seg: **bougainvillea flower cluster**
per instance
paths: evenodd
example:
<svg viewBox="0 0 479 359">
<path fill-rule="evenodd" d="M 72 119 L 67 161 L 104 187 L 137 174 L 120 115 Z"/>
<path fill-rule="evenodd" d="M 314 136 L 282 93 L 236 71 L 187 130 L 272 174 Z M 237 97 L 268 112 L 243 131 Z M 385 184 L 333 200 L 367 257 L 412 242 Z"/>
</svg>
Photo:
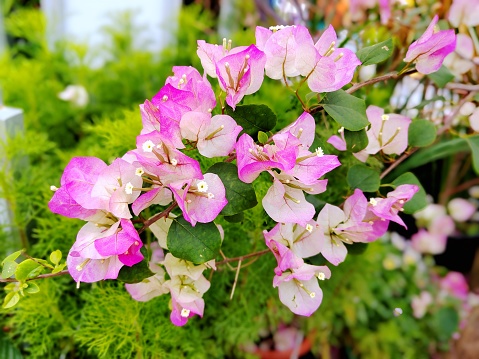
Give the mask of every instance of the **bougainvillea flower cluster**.
<svg viewBox="0 0 479 359">
<path fill-rule="evenodd" d="M 202 272 L 216 269 L 215 259 L 220 249 L 204 258 L 203 253 L 186 253 L 170 244 L 171 232 L 191 231 L 208 226 L 222 242 L 223 229 L 213 221 L 231 205 L 231 193 L 222 173 L 203 169 L 198 158 L 204 157 L 235 166 L 235 179 L 243 185 L 253 183 L 263 172 L 262 179 L 270 183 L 261 201 L 262 208 L 275 224 L 270 230 L 264 230 L 264 239 L 277 261 L 272 283 L 278 289 L 280 301 L 297 314 L 309 316 L 321 306 L 322 294 L 319 282 L 331 277 L 330 268 L 307 263 L 309 258 L 320 254 L 335 267 L 346 259 L 348 244 L 372 242 L 385 233 L 390 221 L 406 226 L 400 216 L 404 205 L 419 190 L 417 185 L 399 185 L 387 193 L 366 194 L 358 188 L 347 194 L 343 204 L 325 204 L 320 210 L 307 200 L 308 196 L 320 194 L 328 190 L 328 180 L 323 177 L 341 165 L 337 155 L 325 153 L 322 147 L 313 146 L 317 129 L 315 119 L 305 105 L 296 120 L 276 132 L 248 133 L 235 119 L 239 104 L 244 97 L 260 90 L 265 75 L 290 87 L 296 82 L 317 93 L 337 91 L 351 82 L 360 61 L 353 51 L 339 47 L 336 31 L 330 25 L 316 41 L 305 26 L 256 28 L 256 45 L 233 47 L 229 40 L 218 46 L 199 39 L 197 52 L 205 74 L 190 66 L 176 66 L 159 92 L 139 106 L 143 127 L 136 139 L 136 147 L 108 165 L 100 159 L 92 157 L 75 157 L 67 165 L 49 205 L 52 212 L 85 221 L 67 257 L 68 269 L 76 283 L 118 278 L 123 268 L 132 267 L 145 260 L 141 233 L 149 227 L 159 241 L 149 246 L 151 275 L 137 283 L 126 284 L 126 288 L 135 300 L 145 301 L 168 293 L 171 297 L 171 321 L 176 325 L 184 325 L 193 315 L 203 316 L 205 304 L 202 296 L 211 285 Z M 367 130 L 368 146 L 355 156 L 363 160 L 379 152 L 396 156 L 406 150 L 409 118 L 396 114 L 385 114 L 383 109 L 371 105 L 366 112 L 371 127 Z M 436 17 L 423 36 L 409 48 L 406 59 L 415 61 L 419 71 L 426 73 L 436 70 L 446 55 L 454 49 L 455 39 L 450 31 L 433 33 Z M 341 137 L 333 137 L 328 141 L 340 150 L 347 150 L 343 132 Z M 160 212 L 146 220 L 144 214 L 159 208 Z M 207 77 L 218 79 L 212 87 Z M 219 86 L 219 94 L 215 95 L 214 86 Z"/>
</svg>

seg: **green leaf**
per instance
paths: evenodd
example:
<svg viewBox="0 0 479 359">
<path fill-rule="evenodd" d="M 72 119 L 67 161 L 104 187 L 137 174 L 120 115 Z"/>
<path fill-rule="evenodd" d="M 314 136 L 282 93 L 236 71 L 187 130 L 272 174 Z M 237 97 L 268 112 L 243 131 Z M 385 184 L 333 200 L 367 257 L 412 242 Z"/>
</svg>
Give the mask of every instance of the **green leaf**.
<svg viewBox="0 0 479 359">
<path fill-rule="evenodd" d="M 244 213 L 243 212 L 230 216 L 224 216 L 224 219 L 229 222 L 232 223 L 239 223 L 243 221 L 244 219 Z"/>
<path fill-rule="evenodd" d="M 14 261 L 21 255 L 22 251 L 23 250 L 20 250 L 13 253 L 8 256 L 2 261 L 2 265 L 7 262 Z"/>
<path fill-rule="evenodd" d="M 268 136 L 265 132 L 261 131 L 259 131 L 258 134 L 258 141 L 262 144 L 266 144 L 268 140 Z"/>
<path fill-rule="evenodd" d="M 20 352 L 15 346 L 9 338 L 4 335 L 2 330 L 2 332 L 0 332 L 0 358 L 5 359 L 21 359 L 23 358 Z"/>
<path fill-rule="evenodd" d="M 363 129 L 359 131 L 354 131 L 344 130 L 345 139 L 347 146 L 347 150 L 354 152 L 358 152 L 362 150 L 367 147 L 369 141 L 366 133 L 365 129 Z"/>
<path fill-rule="evenodd" d="M 380 185 L 380 178 L 378 172 L 362 164 L 358 164 L 352 166 L 349 170 L 347 176 L 347 180 L 350 187 L 354 189 L 358 188 L 365 192 L 374 192 L 378 190 Z"/>
<path fill-rule="evenodd" d="M 410 125 L 408 129 L 408 141 L 410 146 L 417 147 L 425 147 L 431 145 L 435 141 L 436 137 L 436 129 L 435 125 L 431 122 L 427 120 L 421 119 L 415 119 Z"/>
<path fill-rule="evenodd" d="M 52 264 L 58 265 L 62 258 L 62 252 L 59 250 L 54 250 L 50 255 L 50 260 Z"/>
<path fill-rule="evenodd" d="M 41 273 L 44 268 L 42 266 L 31 259 L 26 259 L 26 260 L 18 264 L 18 265 L 15 272 L 15 276 L 18 281 L 24 281 L 27 279 L 33 278 L 37 276 Z"/>
<path fill-rule="evenodd" d="M 392 54 L 394 50 L 394 45 L 392 39 L 389 39 L 384 41 L 377 44 L 360 49 L 356 54 L 359 59 L 362 63 L 362 66 L 365 66 L 379 63 L 389 58 Z"/>
<path fill-rule="evenodd" d="M 247 134 L 256 139 L 259 131 L 267 132 L 273 129 L 276 125 L 277 117 L 271 109 L 265 105 L 257 105 L 254 104 L 250 105 L 244 105 L 236 106 L 235 110 L 228 106 L 226 108 L 226 114 L 234 118 L 238 125 L 242 126 L 243 130 L 242 132 Z"/>
<path fill-rule="evenodd" d="M 123 282 L 131 284 L 140 282 L 144 279 L 150 277 L 155 274 L 149 269 L 147 260 L 144 260 L 130 267 L 128 266 L 123 266 L 120 271 L 117 279 Z"/>
<path fill-rule="evenodd" d="M 454 79 L 454 75 L 443 65 L 438 71 L 427 75 L 439 88 L 444 88 L 447 83 Z"/>
<path fill-rule="evenodd" d="M 35 283 L 31 281 L 27 283 L 28 287 L 25 289 L 24 290 L 25 292 L 31 294 L 38 293 L 40 290 L 39 286 Z"/>
<path fill-rule="evenodd" d="M 457 312 L 454 308 L 450 307 L 442 307 L 437 311 L 433 317 L 432 324 L 434 328 L 436 328 L 441 339 L 445 341 L 449 340 L 453 333 L 458 330 L 459 320 L 459 316 Z"/>
<path fill-rule="evenodd" d="M 8 278 L 9 278 L 14 274 L 16 269 L 18 265 L 18 263 L 14 261 L 8 261 L 3 264 L 2 274 L 1 272 L 1 277 L 5 279 Z"/>
<path fill-rule="evenodd" d="M 337 91 L 326 94 L 322 102 L 323 107 L 328 114 L 343 127 L 351 131 L 358 131 L 366 127 L 369 123 L 366 114 L 366 108 L 364 100 L 361 99 L 349 94 L 342 90 Z"/>
<path fill-rule="evenodd" d="M 57 273 L 61 271 L 66 267 L 66 263 L 61 264 L 57 265 L 56 265 L 54 269 L 52 271 L 53 275 L 55 273 Z"/>
<path fill-rule="evenodd" d="M 466 140 L 472 153 L 472 162 L 474 170 L 478 175 L 479 173 L 479 135 L 475 135 L 475 136 L 466 137 Z"/>
<path fill-rule="evenodd" d="M 218 255 L 221 244 L 221 238 L 220 233 L 217 227 L 213 222 L 207 223 L 197 223 L 194 227 L 182 217 L 174 218 L 167 236 L 167 246 L 173 256 L 190 261 L 196 264 L 201 264 L 215 258 Z"/>
<path fill-rule="evenodd" d="M 6 308 L 10 308 L 14 306 L 19 302 L 20 298 L 20 294 L 17 292 L 9 292 L 4 299 L 4 301 L 2 307 L 6 309 Z"/>
<path fill-rule="evenodd" d="M 393 178 L 412 169 L 437 160 L 462 152 L 466 152 L 470 150 L 467 141 L 461 138 L 455 138 L 455 139 L 443 141 L 421 150 L 412 155 L 412 156 L 397 167 L 387 178 Z"/>
<path fill-rule="evenodd" d="M 435 95 L 437 96 L 434 96 L 430 99 L 424 100 L 418 105 L 413 108 L 418 109 L 420 110 L 424 108 L 427 105 L 434 102 L 439 101 L 446 101 L 445 97 L 443 96 Z"/>
<path fill-rule="evenodd" d="M 231 163 L 223 162 L 219 162 L 210 167 L 206 172 L 218 174 L 224 185 L 226 192 L 226 197 L 228 202 L 221 212 L 222 215 L 231 216 L 239 213 L 245 210 L 256 206 L 258 202 L 257 201 L 256 194 L 252 185 L 241 181 L 238 177 L 238 171 L 237 166 Z"/>
<path fill-rule="evenodd" d="M 410 172 L 407 172 L 396 178 L 392 183 L 393 185 L 398 186 L 402 184 L 414 184 L 419 186 L 419 190 L 404 206 L 404 213 L 408 214 L 412 214 L 424 208 L 427 204 L 426 193 L 420 182 L 414 174 Z"/>
</svg>

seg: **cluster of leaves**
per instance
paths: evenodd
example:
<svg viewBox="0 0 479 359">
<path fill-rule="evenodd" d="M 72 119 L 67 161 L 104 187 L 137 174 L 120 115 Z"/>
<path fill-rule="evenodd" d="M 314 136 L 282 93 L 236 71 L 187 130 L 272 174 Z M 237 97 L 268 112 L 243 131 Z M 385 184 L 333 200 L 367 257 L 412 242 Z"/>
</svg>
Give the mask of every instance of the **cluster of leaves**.
<svg viewBox="0 0 479 359">
<path fill-rule="evenodd" d="M 52 274 L 58 273 L 66 267 L 66 263 L 60 263 L 62 256 L 61 250 L 57 250 L 51 253 L 49 257 L 49 261 L 28 257 L 24 260 L 20 262 L 16 261 L 19 256 L 25 253 L 21 250 L 13 253 L 6 257 L 2 262 L 2 270 L 1 277 L 4 279 L 14 279 L 15 281 L 6 285 L 4 289 L 7 293 L 4 299 L 3 308 L 10 308 L 16 305 L 25 294 L 32 294 L 40 292 L 37 283 L 30 281 L 40 275 L 46 270 L 50 270 Z"/>
</svg>

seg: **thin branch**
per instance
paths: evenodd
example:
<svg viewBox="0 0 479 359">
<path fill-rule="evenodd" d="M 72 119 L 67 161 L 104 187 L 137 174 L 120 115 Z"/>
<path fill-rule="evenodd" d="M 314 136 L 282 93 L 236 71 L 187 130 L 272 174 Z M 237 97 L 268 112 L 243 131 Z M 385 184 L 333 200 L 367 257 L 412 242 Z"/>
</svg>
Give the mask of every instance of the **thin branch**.
<svg viewBox="0 0 479 359">
<path fill-rule="evenodd" d="M 388 168 L 381 173 L 380 178 L 381 180 L 385 177 L 394 169 L 411 155 L 417 151 L 418 149 L 419 148 L 414 148 L 407 152 L 405 153 L 388 167 Z"/>
<path fill-rule="evenodd" d="M 453 110 L 444 121 L 444 125 L 438 130 L 437 134 L 439 135 L 443 133 L 450 128 L 451 125 L 453 121 L 458 114 L 461 108 L 464 104 L 472 99 L 476 92 L 475 91 L 471 91 L 468 95 L 463 97 L 458 103 Z"/>
<path fill-rule="evenodd" d="M 350 94 L 358 90 L 363 87 L 380 82 L 389 80 L 390 79 L 398 79 L 406 75 L 408 75 L 417 72 L 417 70 L 415 69 L 410 69 L 400 74 L 397 72 L 393 72 L 380 76 L 371 79 L 354 85 L 350 88 L 345 91 L 345 92 Z"/>
<path fill-rule="evenodd" d="M 243 260 L 248 258 L 261 256 L 265 254 L 270 252 L 270 249 L 266 249 L 264 250 L 237 257 L 231 258 L 225 258 L 225 259 L 221 261 L 216 263 L 217 266 L 226 264 L 230 262 L 239 261 L 243 261 Z"/>
<path fill-rule="evenodd" d="M 147 228 L 160 219 L 164 217 L 167 217 L 172 210 L 177 206 L 177 202 L 175 200 L 168 208 L 152 217 L 144 222 L 142 227 L 138 230 L 138 234 L 140 234 Z"/>
<path fill-rule="evenodd" d="M 241 267 L 242 262 L 241 258 L 238 262 L 238 264 L 237 268 L 233 285 L 230 297 L 230 300 L 232 300 L 234 295 L 235 290 L 239 276 L 239 274 Z"/>
<path fill-rule="evenodd" d="M 27 281 L 36 280 L 46 278 L 61 276 L 68 274 L 69 274 L 68 270 L 64 270 L 56 273 L 51 273 L 43 274 L 33 278 L 27 279 L 25 280 Z M 0 282 L 5 282 L 3 283 L 10 282 L 19 282 L 17 279 L 13 278 L 8 278 L 6 279 L 0 278 Z"/>
<path fill-rule="evenodd" d="M 479 92 L 479 85 L 466 84 L 458 83 L 448 83 L 447 85 L 446 83 L 446 88 L 453 90 L 463 90 L 473 92 Z"/>
</svg>

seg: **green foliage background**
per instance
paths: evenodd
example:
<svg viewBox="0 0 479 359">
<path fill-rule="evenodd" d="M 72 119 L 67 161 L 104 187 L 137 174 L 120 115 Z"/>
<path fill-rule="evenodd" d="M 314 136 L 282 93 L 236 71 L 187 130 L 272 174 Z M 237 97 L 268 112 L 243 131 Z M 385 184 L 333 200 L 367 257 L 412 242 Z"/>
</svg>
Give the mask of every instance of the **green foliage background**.
<svg viewBox="0 0 479 359">
<path fill-rule="evenodd" d="M 281 303 L 271 283 L 275 264 L 274 256 L 262 256 L 241 271 L 233 299 L 229 299 L 236 271 L 223 266 L 213 273 L 206 273 L 211 279 L 211 288 L 204 296 L 206 305 L 204 319 L 194 318 L 184 327 L 175 327 L 170 322 L 169 296 L 163 296 L 142 304 L 132 300 L 119 281 L 107 281 L 91 284 L 82 283 L 78 290 L 69 276 L 39 281 L 40 293 L 28 296 L 11 310 L 1 310 L 0 322 L 7 338 L 1 339 L 0 348 L 11 348 L 12 357 L 47 358 L 218 358 L 251 356 L 241 349 L 259 340 L 260 332 L 272 330 L 285 323 L 293 323 L 314 334 L 320 346 L 312 348 L 317 353 L 333 345 L 350 347 L 350 358 L 423 358 L 436 334 L 426 321 L 416 321 L 411 315 L 409 298 L 419 290 L 408 284 L 415 272 L 412 268 L 389 272 L 383 270 L 382 260 L 394 248 L 390 245 L 374 243 L 360 256 L 351 255 L 343 265 L 332 269 L 332 280 L 323 283 L 324 298 L 322 307 L 310 318 L 297 318 Z M 39 10 L 17 8 L 6 19 L 6 28 L 10 36 L 26 39 L 0 60 L 0 86 L 3 90 L 4 103 L 25 110 L 25 134 L 11 138 L 2 146 L 11 164 L 0 171 L 0 197 L 8 200 L 14 213 L 14 227 L 0 230 L 0 257 L 24 247 L 30 255 L 43 258 L 58 248 L 66 256 L 83 222 L 51 214 L 46 205 L 51 197 L 50 185 L 58 185 L 64 167 L 73 156 L 96 156 L 108 162 L 135 147 L 135 138 L 142 128 L 138 105 L 158 91 L 174 65 L 191 65 L 202 69 L 196 54 L 196 39 L 219 43 L 212 30 L 215 22 L 205 10 L 191 6 L 181 14 L 177 45 L 163 53 L 159 62 L 151 54 L 131 50 L 132 33 L 129 15 L 121 15 L 122 30 L 108 29 L 114 44 L 110 51 L 114 59 L 98 70 L 89 69 L 83 46 L 65 43 L 53 52 L 47 49 L 43 35 L 45 24 Z M 234 224 L 218 219 L 226 234 L 222 250 L 230 258 L 265 248 L 262 231 L 274 225 L 259 205 L 247 211 L 242 223 Z M 301 111 L 294 96 L 266 78 L 261 91 L 245 98 L 244 104 L 263 103 L 276 111 L 279 129 L 296 119 Z M 335 183 L 336 192 L 329 191 L 316 198 L 308 198 L 319 210 L 325 202 L 340 204 L 343 200 L 339 194 L 347 193 L 346 171 L 349 166 L 347 157 L 340 159 L 346 165 L 330 174 L 329 180 Z M 78 108 L 56 97 L 70 83 L 85 85 L 91 101 L 85 108 Z M 316 143 L 332 152 L 332 147 L 324 146 L 325 140 L 338 129 L 319 115 Z M 255 42 L 251 29 L 236 33 L 233 43 L 242 44 Z M 269 183 L 262 177 L 254 184 L 259 202 L 266 193 Z M 410 315 L 399 318 L 393 316 L 394 307 L 404 308 Z M 63 55 L 66 50 L 76 55 L 76 66 L 69 63 Z M 203 159 L 202 168 L 207 169 L 213 162 Z"/>
</svg>

